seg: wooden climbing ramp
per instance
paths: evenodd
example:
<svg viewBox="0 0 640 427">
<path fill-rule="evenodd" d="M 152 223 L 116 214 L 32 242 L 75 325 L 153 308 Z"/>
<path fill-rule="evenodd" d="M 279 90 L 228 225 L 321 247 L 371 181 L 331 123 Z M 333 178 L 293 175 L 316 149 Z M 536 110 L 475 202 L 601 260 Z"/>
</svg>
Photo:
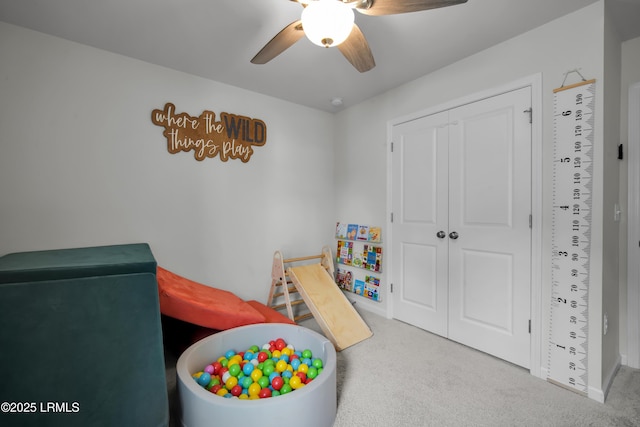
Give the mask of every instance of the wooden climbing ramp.
<svg viewBox="0 0 640 427">
<path fill-rule="evenodd" d="M 329 247 L 323 247 L 322 254 L 306 257 L 283 259 L 279 251 L 275 252 L 272 274 L 272 283 L 267 305 L 271 306 L 275 309 L 286 308 L 290 319 L 297 322 L 312 315 L 315 319 L 326 336 L 334 345 L 339 352 L 372 336 L 372 332 L 334 281 L 333 274 L 333 258 Z M 292 305 L 296 305 L 305 303 L 309 310 L 310 314 L 294 317 Z M 284 296 L 285 303 L 276 306 L 272 306 L 273 301 L 276 296 Z M 290 264 L 317 259 L 321 262 L 295 266 Z M 292 293 L 298 293 L 301 298 L 297 299 L 290 298 Z M 281 286 L 281 292 L 276 294 L 277 286 Z"/>
</svg>

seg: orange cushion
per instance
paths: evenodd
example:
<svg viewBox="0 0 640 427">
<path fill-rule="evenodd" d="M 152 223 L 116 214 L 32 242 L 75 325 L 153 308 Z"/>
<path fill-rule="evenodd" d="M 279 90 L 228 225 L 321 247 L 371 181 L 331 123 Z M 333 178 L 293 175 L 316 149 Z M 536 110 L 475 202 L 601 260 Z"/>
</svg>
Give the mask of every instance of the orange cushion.
<svg viewBox="0 0 640 427">
<path fill-rule="evenodd" d="M 251 300 L 246 302 L 250 305 L 264 316 L 266 320 L 266 323 L 280 323 L 295 324 L 295 322 L 290 319 L 286 316 L 275 310 L 255 300 Z"/>
<path fill-rule="evenodd" d="M 224 330 L 240 326 L 265 322 L 265 317 L 250 305 L 231 292 L 207 286 L 190 280 L 157 266 L 157 277 L 159 292 L 160 309 L 163 314 L 194 324 L 218 330 Z"/>
</svg>

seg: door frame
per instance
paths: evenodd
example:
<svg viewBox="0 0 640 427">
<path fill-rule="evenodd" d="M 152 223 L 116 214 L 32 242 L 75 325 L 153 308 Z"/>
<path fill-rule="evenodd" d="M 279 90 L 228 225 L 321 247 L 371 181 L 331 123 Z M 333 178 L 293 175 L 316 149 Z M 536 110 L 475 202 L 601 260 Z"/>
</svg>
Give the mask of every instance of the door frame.
<svg viewBox="0 0 640 427">
<path fill-rule="evenodd" d="M 638 163 L 640 162 L 640 123 L 636 120 L 640 115 L 640 82 L 632 85 L 629 90 L 628 151 L 628 163 L 627 237 L 627 365 L 633 368 L 640 368 L 640 266 L 637 261 L 638 247 L 636 243 L 640 238 L 640 227 L 638 223 L 640 219 L 640 198 L 637 194 L 640 190 L 640 172 Z"/>
<path fill-rule="evenodd" d="M 387 121 L 387 141 L 391 145 L 393 127 L 408 121 L 447 110 L 526 87 L 531 87 L 532 126 L 531 131 L 531 207 L 532 213 L 531 248 L 531 322 L 530 371 L 531 375 L 542 378 L 542 359 L 541 355 L 543 334 L 542 329 L 542 262 L 543 258 L 542 247 L 542 100 L 542 73 L 537 73 L 509 83 L 460 98 L 420 111 Z M 392 164 L 391 147 L 387 151 L 387 222 L 386 226 L 389 242 L 393 240 L 391 223 L 392 203 L 391 185 L 392 181 Z M 387 312 L 387 318 L 393 318 L 393 301 L 390 286 L 386 288 Z M 392 267 L 390 263 L 385 274 L 389 282 L 393 276 Z M 386 247 L 388 259 L 392 259 L 391 244 Z"/>
</svg>

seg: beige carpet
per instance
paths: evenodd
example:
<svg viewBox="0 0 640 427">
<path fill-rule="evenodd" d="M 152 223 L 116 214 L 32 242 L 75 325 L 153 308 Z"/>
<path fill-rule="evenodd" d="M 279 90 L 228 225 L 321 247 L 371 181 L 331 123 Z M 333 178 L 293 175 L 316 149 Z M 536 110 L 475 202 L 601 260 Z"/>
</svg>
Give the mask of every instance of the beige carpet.
<svg viewBox="0 0 640 427">
<path fill-rule="evenodd" d="M 374 333 L 373 337 L 338 353 L 337 381 L 338 405 L 335 427 L 380 426 L 621 426 L 640 426 L 640 370 L 621 366 L 604 405 L 530 375 L 527 370 L 395 320 L 390 320 L 368 312 L 360 313 Z M 302 322 L 303 326 L 321 332 L 316 322 L 312 319 Z"/>
</svg>

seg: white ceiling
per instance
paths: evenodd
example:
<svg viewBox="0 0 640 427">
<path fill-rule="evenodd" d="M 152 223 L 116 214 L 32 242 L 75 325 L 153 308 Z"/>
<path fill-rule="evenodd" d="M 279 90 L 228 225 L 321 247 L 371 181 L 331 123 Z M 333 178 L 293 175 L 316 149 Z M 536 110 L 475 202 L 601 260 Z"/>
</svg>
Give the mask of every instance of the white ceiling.
<svg viewBox="0 0 640 427">
<path fill-rule="evenodd" d="M 356 22 L 367 38 L 377 65 L 373 70 L 361 74 L 350 65 L 337 49 L 317 47 L 304 38 L 266 65 L 251 65 L 250 60 L 281 28 L 300 18 L 301 6 L 290 0 L 0 0 L 0 20 L 137 59 L 330 112 L 355 104 L 562 16 L 591 4 L 597 0 L 469 0 L 463 5 L 393 16 L 367 16 L 357 13 Z M 608 0 L 623 40 L 640 36 L 640 0 Z M 330 102 L 336 96 L 344 99 L 343 107 L 333 107 Z"/>
</svg>

